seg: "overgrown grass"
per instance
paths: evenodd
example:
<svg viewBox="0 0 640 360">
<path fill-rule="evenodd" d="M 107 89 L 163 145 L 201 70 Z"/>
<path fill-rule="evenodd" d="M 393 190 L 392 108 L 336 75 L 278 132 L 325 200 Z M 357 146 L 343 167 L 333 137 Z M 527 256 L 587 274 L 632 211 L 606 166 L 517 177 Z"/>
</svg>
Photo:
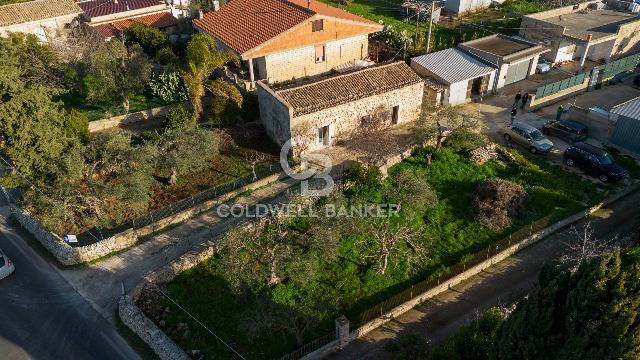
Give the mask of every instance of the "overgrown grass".
<svg viewBox="0 0 640 360">
<path fill-rule="evenodd" d="M 421 149 L 408 159 L 390 169 L 390 176 L 382 185 L 369 188 L 360 195 L 372 202 L 382 201 L 385 188 L 391 187 L 395 177 L 408 171 L 426 179 L 439 195 L 439 201 L 432 207 L 417 205 L 415 211 L 421 215 L 413 219 L 398 219 L 411 222 L 431 244 L 429 259 L 421 264 L 418 272 L 407 271 L 407 264 L 401 259 L 395 261 L 385 274 L 381 274 L 370 264 L 365 264 L 358 256 L 356 246 L 359 234 L 355 233 L 340 240 L 336 260 L 322 262 L 320 271 L 309 275 L 309 282 L 303 286 L 285 282 L 273 287 L 272 300 L 294 312 L 304 311 L 304 302 L 314 303 L 313 299 L 321 299 L 326 306 L 315 327 L 306 332 L 305 338 L 309 340 L 331 331 L 334 319 L 343 314 L 353 320 L 366 310 L 418 281 L 440 273 L 475 252 L 539 219 L 549 216 L 559 219 L 599 201 L 605 196 L 605 185 L 596 185 L 564 171 L 561 167 L 550 165 L 540 158 L 526 156 L 513 149 L 507 149 L 515 156 L 515 162 L 492 160 L 484 165 L 478 165 L 448 147 L 434 153 L 432 165 L 428 166 L 426 156 L 433 149 Z M 251 341 L 246 330 L 247 314 L 256 305 L 249 289 L 244 295 L 231 291 L 219 258 L 214 257 L 193 269 L 183 273 L 166 286 L 172 297 L 210 328 L 246 356 L 253 358 L 277 357 L 297 348 L 293 339 L 287 332 L 265 333 Z M 472 217 L 470 202 L 471 194 L 478 183 L 489 178 L 501 178 L 511 180 L 524 186 L 529 195 L 525 215 L 517 220 L 508 228 L 496 233 L 483 226 Z M 164 304 L 172 309 L 166 320 L 170 323 L 184 322 L 189 324 L 189 336 L 174 339 L 185 349 L 200 349 L 212 357 L 231 358 L 227 348 L 168 301 Z M 313 220 L 301 219 L 294 224 L 298 228 L 308 227 Z"/>
</svg>

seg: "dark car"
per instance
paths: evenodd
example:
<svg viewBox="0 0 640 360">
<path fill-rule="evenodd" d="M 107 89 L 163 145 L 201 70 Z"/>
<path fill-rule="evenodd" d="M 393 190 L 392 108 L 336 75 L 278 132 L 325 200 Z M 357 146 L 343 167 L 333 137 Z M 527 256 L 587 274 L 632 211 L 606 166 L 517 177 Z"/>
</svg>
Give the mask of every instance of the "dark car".
<svg viewBox="0 0 640 360">
<path fill-rule="evenodd" d="M 570 143 L 572 143 L 586 140 L 588 137 L 588 128 L 583 124 L 579 122 L 571 120 L 565 120 L 561 121 L 554 121 L 544 124 L 542 131 L 545 135 L 549 135 L 557 137 L 562 139 Z"/>
<path fill-rule="evenodd" d="M 578 142 L 567 148 L 564 154 L 564 161 L 567 166 L 576 166 L 580 168 L 588 174 L 599 178 L 602 182 L 615 181 L 619 180 L 627 176 L 628 172 L 625 168 L 615 161 L 611 155 L 602 149 L 585 143 Z"/>
</svg>

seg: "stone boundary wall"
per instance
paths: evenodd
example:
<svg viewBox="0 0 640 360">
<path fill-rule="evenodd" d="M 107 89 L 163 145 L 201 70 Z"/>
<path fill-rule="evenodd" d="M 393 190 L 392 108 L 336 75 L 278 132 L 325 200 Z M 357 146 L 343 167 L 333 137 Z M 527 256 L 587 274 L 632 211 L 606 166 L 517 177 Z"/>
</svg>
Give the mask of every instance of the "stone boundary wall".
<svg viewBox="0 0 640 360">
<path fill-rule="evenodd" d="M 141 338 L 145 343 L 149 345 L 158 357 L 162 360 L 188 360 L 191 358 L 144 314 L 126 294 L 120 298 L 118 305 L 118 311 L 120 318 L 124 324 Z"/>
<path fill-rule="evenodd" d="M 588 216 L 605 206 L 618 200 L 639 189 L 638 183 L 629 187 L 594 206 L 561 220 L 513 245 L 483 262 L 473 267 L 404 303 L 375 319 L 350 332 L 349 337 L 349 341 L 353 341 L 364 336 L 371 331 L 398 317 L 418 305 L 446 291 L 451 287 L 456 285 L 464 281 L 486 269 L 502 261 L 523 249 L 537 242 L 551 234 Z M 305 360 L 311 360 L 320 359 L 339 349 L 339 341 L 336 340 L 301 358 Z"/>
<path fill-rule="evenodd" d="M 260 188 L 287 177 L 285 173 L 276 173 L 218 197 L 218 198 L 205 202 L 136 230 L 131 228 L 99 242 L 85 246 L 73 247 L 68 244 L 58 235 L 46 230 L 39 220 L 34 217 L 27 211 L 14 204 L 10 204 L 10 211 L 13 217 L 47 249 L 63 265 L 70 266 L 88 262 L 131 247 L 137 243 L 140 237 L 146 236 L 172 225 L 179 224 L 220 204 L 225 202 L 246 191 Z"/>
<path fill-rule="evenodd" d="M 573 86 L 553 94 L 536 100 L 535 94 L 532 94 L 529 99 L 530 99 L 526 107 L 528 111 L 534 110 L 566 99 L 575 96 L 577 93 L 586 92 L 589 84 L 591 80 L 591 76 L 585 76 L 583 83 Z"/>
</svg>

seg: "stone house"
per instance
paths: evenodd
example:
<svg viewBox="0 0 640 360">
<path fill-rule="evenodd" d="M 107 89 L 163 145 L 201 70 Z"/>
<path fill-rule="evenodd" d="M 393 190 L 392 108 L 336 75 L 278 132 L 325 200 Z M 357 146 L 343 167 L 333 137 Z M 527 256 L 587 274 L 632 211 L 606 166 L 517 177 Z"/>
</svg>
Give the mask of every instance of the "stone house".
<svg viewBox="0 0 640 360">
<path fill-rule="evenodd" d="M 325 73 L 337 68 L 355 65 L 359 60 L 368 59 L 368 35 L 383 29 L 382 25 L 328 5 L 316 0 L 233 0 L 216 11 L 207 12 L 201 19 L 193 19 L 193 25 L 197 30 L 214 38 L 221 48 L 233 51 L 245 62 L 248 72 L 247 80 L 252 84 L 257 80 L 267 80 L 271 82 L 281 82 Z"/>
<path fill-rule="evenodd" d="M 31 1 L 0 6 L 0 36 L 6 36 L 12 32 L 30 33 L 36 35 L 41 41 L 46 42 L 53 37 L 60 37 L 64 29 L 68 27 L 82 12 L 81 8 L 76 4 L 74 0 L 35 0 Z"/>
<path fill-rule="evenodd" d="M 423 80 L 404 62 L 394 62 L 381 64 L 340 74 L 328 75 L 315 80 L 291 85 L 270 87 L 265 81 L 259 81 L 257 88 L 262 123 L 267 133 L 274 142 L 280 146 L 291 140 L 294 155 L 334 145 L 339 140 L 346 140 L 357 135 L 359 131 L 375 130 L 416 120 L 420 115 L 424 84 Z"/>
<path fill-rule="evenodd" d="M 600 0 L 597 0 L 523 16 L 521 24 L 520 36 L 552 48 L 542 56 L 554 63 L 575 60 L 579 60 L 582 66 L 586 60 L 607 62 L 636 53 L 640 48 L 640 18 L 637 13 L 613 8 L 614 2 L 610 6 Z"/>
</svg>

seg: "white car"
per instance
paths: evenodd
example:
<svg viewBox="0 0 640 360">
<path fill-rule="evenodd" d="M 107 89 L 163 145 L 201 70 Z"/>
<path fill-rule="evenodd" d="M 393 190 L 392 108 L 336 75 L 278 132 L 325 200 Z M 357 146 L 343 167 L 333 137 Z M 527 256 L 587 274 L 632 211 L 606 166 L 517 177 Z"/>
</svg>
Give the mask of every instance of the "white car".
<svg viewBox="0 0 640 360">
<path fill-rule="evenodd" d="M 541 61 L 537 64 L 536 69 L 536 73 L 541 74 L 548 73 L 551 69 L 551 67 L 549 63 L 542 61 Z"/>
<path fill-rule="evenodd" d="M 0 279 L 2 279 L 12 274 L 15 269 L 13 262 L 0 250 Z"/>
</svg>

